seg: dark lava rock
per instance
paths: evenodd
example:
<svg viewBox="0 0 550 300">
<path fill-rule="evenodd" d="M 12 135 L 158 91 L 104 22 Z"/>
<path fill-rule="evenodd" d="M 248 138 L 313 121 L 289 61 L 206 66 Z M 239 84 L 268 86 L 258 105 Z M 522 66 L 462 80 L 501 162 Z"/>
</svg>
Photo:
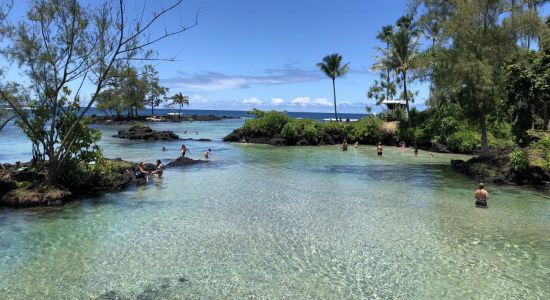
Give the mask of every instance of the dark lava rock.
<svg viewBox="0 0 550 300">
<path fill-rule="evenodd" d="M 438 143 L 434 143 L 436 144 L 433 144 L 430 150 L 433 152 L 444 153 L 451 153 L 451 152 L 445 145 Z"/>
<path fill-rule="evenodd" d="M 235 130 L 223 138 L 223 141 L 228 142 L 240 142 L 242 139 L 239 128 Z"/>
<path fill-rule="evenodd" d="M 274 137 L 270 139 L 269 144 L 275 146 L 284 146 L 288 144 L 286 139 L 284 138 L 278 137 Z"/>
<path fill-rule="evenodd" d="M 186 157 L 180 157 L 167 164 L 168 167 L 180 167 L 198 164 L 205 163 L 209 162 L 208 161 L 202 160 L 198 159 L 200 160 L 191 159 Z"/>
<path fill-rule="evenodd" d="M 72 193 L 66 189 L 61 187 L 44 184 L 32 185 L 13 189 L 6 193 L 0 200 L 0 206 L 19 207 L 46 206 L 62 204 L 72 197 Z"/>
<path fill-rule="evenodd" d="M 110 291 L 101 295 L 96 299 L 101 300 L 124 300 L 129 298 L 126 298 L 114 291 Z"/>
<path fill-rule="evenodd" d="M 207 142 L 212 141 L 211 139 L 203 138 L 196 139 L 192 138 L 183 138 L 185 139 L 181 139 L 179 140 L 186 141 L 192 141 Z"/>
<path fill-rule="evenodd" d="M 184 283 L 188 282 L 189 280 L 184 277 L 180 277 L 178 280 L 179 282 Z"/>
<path fill-rule="evenodd" d="M 130 139 L 153 140 L 176 140 L 180 137 L 172 131 L 161 131 L 159 132 L 155 131 L 149 127 L 146 126 L 142 127 L 134 126 L 127 130 L 122 130 L 118 131 L 118 133 L 115 137 L 126 139 Z"/>
</svg>

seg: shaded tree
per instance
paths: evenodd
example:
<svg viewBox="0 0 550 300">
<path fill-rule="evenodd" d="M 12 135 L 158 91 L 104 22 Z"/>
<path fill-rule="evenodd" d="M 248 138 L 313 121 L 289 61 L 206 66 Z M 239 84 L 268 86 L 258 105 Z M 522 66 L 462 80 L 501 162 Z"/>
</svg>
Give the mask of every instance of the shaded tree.
<svg viewBox="0 0 550 300">
<path fill-rule="evenodd" d="M 162 9 L 152 13 L 148 20 L 129 21 L 124 0 L 95 3 L 83 8 L 78 0 L 35 0 L 30 2 L 26 17 L 13 24 L 5 24 L 0 31 L 7 40 L 6 46 L 2 52 L 6 58 L 18 64 L 28 78 L 32 101 L 30 113 L 22 108 L 16 99 L 10 99 L 4 90 L 0 89 L 0 96 L 7 102 L 17 116 L 19 126 L 38 147 L 36 151 L 48 160 L 48 178 L 51 184 L 57 184 L 63 172 L 72 162 L 90 158 L 85 154 L 99 136 L 86 126 L 85 115 L 98 100 L 98 96 L 114 79 L 112 70 L 125 58 L 137 59 L 129 54 L 143 49 L 165 38 L 183 32 L 196 25 L 174 27 L 172 31 L 164 31 L 160 36 L 153 34 L 152 27 L 167 14 L 181 5 L 183 0 L 176 1 Z M 81 87 L 86 84 L 93 86 L 93 92 L 87 102 L 81 102 Z"/>
</svg>

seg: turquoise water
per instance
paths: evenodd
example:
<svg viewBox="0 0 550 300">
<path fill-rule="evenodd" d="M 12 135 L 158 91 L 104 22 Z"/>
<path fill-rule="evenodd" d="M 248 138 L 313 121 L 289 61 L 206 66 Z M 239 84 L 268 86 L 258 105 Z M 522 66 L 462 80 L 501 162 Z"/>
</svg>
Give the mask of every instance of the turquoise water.
<svg viewBox="0 0 550 300">
<path fill-rule="evenodd" d="M 345 298 L 390 299 L 550 299 L 550 199 L 544 192 L 528 188 L 487 186 L 491 195 L 489 210 L 473 208 L 474 182 L 449 170 L 449 160 L 455 156 L 420 152 L 420 157 L 387 146 L 383 157 L 376 157 L 374 147 L 364 146 L 343 153 L 335 146 L 278 148 L 261 145 L 230 144 L 221 142 L 223 136 L 241 124 L 240 119 L 208 123 L 155 124 L 155 129 L 173 129 L 183 137 L 212 138 L 213 142 L 185 142 L 197 159 L 206 148 L 213 148 L 212 163 L 184 169 L 168 169 L 162 179 L 156 179 L 145 186 L 57 207 L 19 210 L 0 209 L 0 299 L 95 299 L 112 295 L 127 299 L 208 299 L 244 298 L 335 299 Z M 102 144 L 106 156 L 138 161 L 176 158 L 181 142 L 140 142 L 121 140 L 110 137 L 119 128 L 105 126 Z M 12 128 L 0 134 L 0 161 L 24 160 L 30 151 L 24 139 Z M 200 132 L 183 135 L 184 130 Z"/>
</svg>

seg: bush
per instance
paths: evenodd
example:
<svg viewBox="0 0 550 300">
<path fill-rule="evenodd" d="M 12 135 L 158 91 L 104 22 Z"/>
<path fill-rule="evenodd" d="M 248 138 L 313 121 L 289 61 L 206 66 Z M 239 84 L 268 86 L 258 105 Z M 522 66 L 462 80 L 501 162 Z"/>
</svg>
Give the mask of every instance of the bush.
<svg viewBox="0 0 550 300">
<path fill-rule="evenodd" d="M 480 147 L 480 137 L 478 133 L 474 131 L 466 129 L 462 129 L 447 137 L 446 145 L 448 149 L 454 152 L 468 153 L 472 152 Z"/>
<path fill-rule="evenodd" d="M 285 112 L 270 111 L 266 112 L 257 110 L 253 113 L 259 117 L 252 119 L 246 120 L 243 128 L 245 132 L 249 134 L 256 135 L 271 137 L 275 135 L 280 133 L 283 128 L 291 119 Z"/>
<path fill-rule="evenodd" d="M 314 125 L 310 124 L 306 125 L 305 125 L 303 129 L 302 135 L 306 140 L 311 141 L 316 140 L 318 135 L 318 131 L 317 129 Z"/>
<path fill-rule="evenodd" d="M 511 164 L 513 170 L 519 172 L 527 169 L 529 165 L 529 160 L 527 151 L 524 150 L 520 148 L 517 149 L 516 149 L 511 153 L 510 153 L 509 157 Z"/>
<path fill-rule="evenodd" d="M 281 132 L 281 136 L 286 139 L 289 140 L 294 140 L 296 139 L 298 135 L 298 131 L 294 122 L 290 122 L 286 124 L 285 125 Z"/>
<path fill-rule="evenodd" d="M 538 166 L 546 170 L 550 170 L 550 137 L 545 137 L 532 144 L 530 154 L 535 157 L 532 163 L 534 166 Z"/>
<path fill-rule="evenodd" d="M 362 143 L 369 143 L 374 144 L 378 142 L 382 137 L 382 133 L 380 127 L 383 121 L 379 119 L 370 116 L 362 119 L 357 122 L 352 124 L 352 129 L 348 137 L 352 141 L 358 141 Z"/>
</svg>

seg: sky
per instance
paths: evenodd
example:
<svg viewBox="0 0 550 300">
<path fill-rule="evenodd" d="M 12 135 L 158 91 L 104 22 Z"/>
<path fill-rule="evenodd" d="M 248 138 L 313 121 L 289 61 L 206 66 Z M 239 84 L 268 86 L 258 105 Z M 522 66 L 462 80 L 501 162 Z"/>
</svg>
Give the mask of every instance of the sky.
<svg viewBox="0 0 550 300">
<path fill-rule="evenodd" d="M 248 110 L 253 108 L 313 112 L 333 112 L 332 83 L 315 65 L 326 55 L 337 52 L 343 56 L 343 62 L 350 62 L 350 71 L 345 77 L 337 79 L 336 84 L 338 108 L 340 112 L 364 113 L 367 105 L 372 106 L 376 112 L 382 109 L 374 106 L 375 100 L 367 98 L 366 93 L 378 76 L 371 68 L 378 54 L 375 47 L 383 46 L 375 37 L 382 26 L 393 24 L 401 16 L 406 13 L 407 0 L 237 0 L 185 0 L 183 4 L 162 19 L 153 29 L 152 35 L 161 34 L 166 30 L 175 29 L 178 24 L 193 24 L 198 10 L 198 25 L 187 31 L 154 44 L 152 48 L 158 58 L 176 58 L 176 62 L 158 61 L 152 63 L 159 72 L 161 84 L 170 89 L 170 95 L 180 92 L 190 97 L 189 109 L 203 109 Z M 173 0 L 129 1 L 128 10 L 138 14 L 146 7 L 146 13 L 169 5 Z M 414 91 L 419 91 L 415 105 L 422 109 L 428 94 L 427 84 L 416 83 L 408 87 Z M 15 1 L 14 15 L 22 14 L 26 8 L 25 1 Z M 21 78 L 12 72 L 11 78 Z"/>
<path fill-rule="evenodd" d="M 336 52 L 342 54 L 344 62 L 350 62 L 350 72 L 336 82 L 338 109 L 343 112 L 364 112 L 367 104 L 373 105 L 375 101 L 367 99 L 366 94 L 369 87 L 378 76 L 370 70 L 377 54 L 375 48 L 380 45 L 375 36 L 382 26 L 394 23 L 406 10 L 406 0 L 380 1 L 354 0 L 339 1 L 317 0 L 237 0 L 231 1 L 209 0 L 188 0 L 180 9 L 183 14 L 170 16 L 176 23 L 178 18 L 192 24 L 196 10 L 202 7 L 199 16 L 199 26 L 159 45 L 160 55 L 176 52 L 179 62 L 161 63 L 157 66 L 161 76 L 161 82 L 173 92 L 181 92 L 191 97 L 189 108 L 245 110 L 253 108 L 299 111 L 333 112 L 332 83 L 316 66 L 324 56 Z M 419 86 L 421 92 L 419 103 L 424 101 L 426 87 Z"/>
</svg>

